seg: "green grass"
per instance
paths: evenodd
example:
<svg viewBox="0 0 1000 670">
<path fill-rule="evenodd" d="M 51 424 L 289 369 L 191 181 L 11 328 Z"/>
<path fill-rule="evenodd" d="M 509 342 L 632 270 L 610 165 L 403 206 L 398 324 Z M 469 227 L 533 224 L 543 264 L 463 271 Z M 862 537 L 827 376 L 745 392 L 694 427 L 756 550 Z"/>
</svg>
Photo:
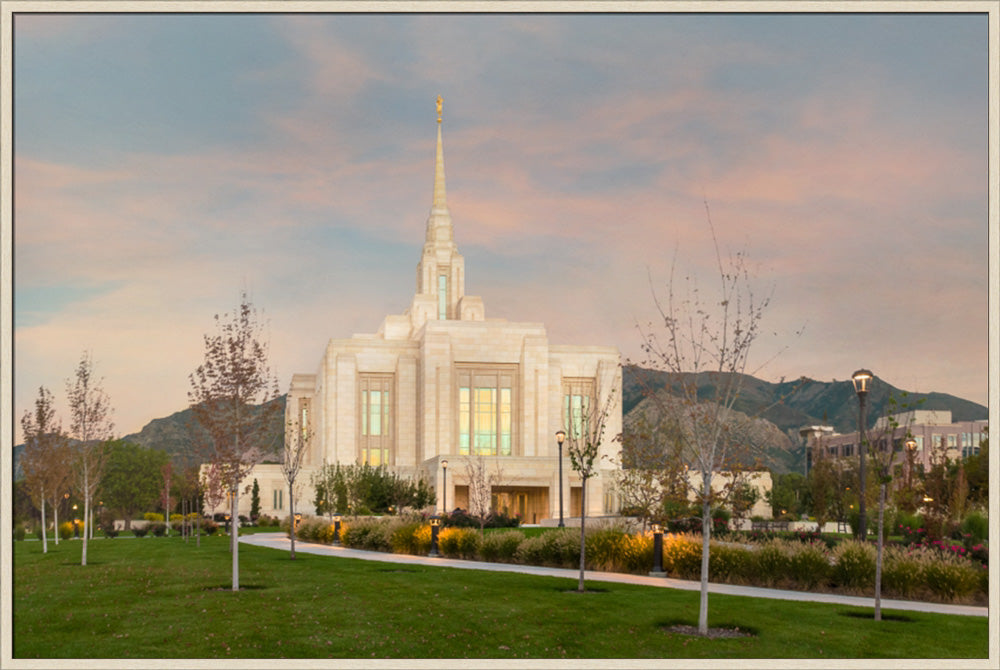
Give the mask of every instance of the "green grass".
<svg viewBox="0 0 1000 670">
<path fill-rule="evenodd" d="M 241 592 L 231 592 L 231 560 L 225 537 L 202 538 L 201 547 L 173 538 L 95 540 L 88 548 L 88 566 L 80 566 L 81 541 L 67 541 L 42 554 L 40 542 L 14 542 L 12 634 L 14 658 L 655 658 L 985 658 L 988 654 L 987 618 L 886 611 L 887 621 L 873 622 L 870 609 L 711 594 L 709 626 L 736 626 L 755 633 L 754 638 L 706 639 L 670 633 L 664 627 L 676 623 L 696 624 L 699 593 L 651 587 L 588 582 L 589 593 L 576 593 L 574 579 L 356 560 L 299 553 L 294 561 L 282 550 L 248 546 L 240 547 Z"/>
</svg>

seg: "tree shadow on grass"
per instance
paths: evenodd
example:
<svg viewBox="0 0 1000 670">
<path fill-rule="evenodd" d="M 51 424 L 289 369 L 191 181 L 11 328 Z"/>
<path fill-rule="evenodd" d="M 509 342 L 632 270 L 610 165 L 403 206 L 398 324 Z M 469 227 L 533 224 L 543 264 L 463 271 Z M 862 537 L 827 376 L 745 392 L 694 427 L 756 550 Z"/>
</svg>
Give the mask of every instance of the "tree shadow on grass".
<svg viewBox="0 0 1000 670">
<path fill-rule="evenodd" d="M 673 619 L 658 623 L 657 627 L 667 633 L 711 639 L 725 639 L 751 637 L 758 637 L 759 631 L 753 627 L 727 622 L 708 628 L 707 634 L 703 635 L 699 632 L 697 625 L 691 625 L 683 619 Z"/>
<path fill-rule="evenodd" d="M 269 588 L 264 585 L 252 584 L 240 584 L 238 590 L 241 591 L 259 590 Z M 225 585 L 204 587 L 204 591 L 232 591 L 232 584 L 230 583 Z"/>
<path fill-rule="evenodd" d="M 855 618 L 874 620 L 874 610 L 868 611 L 845 611 L 837 611 L 837 615 Z M 889 614 L 882 611 L 881 620 L 885 621 L 908 622 L 912 622 L 915 620 L 907 615 Z"/>
</svg>

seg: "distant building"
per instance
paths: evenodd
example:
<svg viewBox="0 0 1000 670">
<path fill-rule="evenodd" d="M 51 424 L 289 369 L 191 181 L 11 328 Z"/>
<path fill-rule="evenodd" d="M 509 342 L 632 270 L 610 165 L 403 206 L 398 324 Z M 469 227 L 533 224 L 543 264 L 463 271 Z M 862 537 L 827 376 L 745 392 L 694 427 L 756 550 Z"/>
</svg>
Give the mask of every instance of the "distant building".
<svg viewBox="0 0 1000 670">
<path fill-rule="evenodd" d="M 466 294 L 466 267 L 456 244 L 446 196 L 440 110 L 439 106 L 433 197 L 422 251 L 416 267 L 416 289 L 409 308 L 402 314 L 386 316 L 376 333 L 330 340 L 314 373 L 293 375 L 287 397 L 286 420 L 306 426 L 314 436 L 299 480 L 304 486 L 295 508 L 305 514 L 315 513 L 310 477 L 325 463 L 384 465 L 405 476 L 426 478 L 438 494 L 437 508 L 469 507 L 465 466 L 469 459 L 482 456 L 502 469 L 503 486 L 493 489 L 495 506 L 531 524 L 560 515 L 556 431 L 567 428 L 582 409 L 614 395 L 601 457 L 615 456 L 614 439 L 621 431 L 621 374 L 619 350 L 612 346 L 570 346 L 550 343 L 544 324 L 487 318 L 483 298 Z M 288 515 L 287 487 L 277 465 L 259 465 L 246 481 L 259 480 L 263 514 Z M 610 459 L 600 458 L 604 473 L 587 481 L 587 516 L 617 513 Z M 581 485 L 563 449 L 563 506 L 566 516 L 580 515 Z M 249 500 L 243 496 L 240 509 L 249 509 Z M 441 465 L 448 460 L 447 483 Z"/>
<path fill-rule="evenodd" d="M 953 460 L 979 454 L 981 442 L 987 437 L 988 420 L 953 422 L 950 410 L 913 410 L 893 416 L 899 427 L 892 435 L 889 430 L 888 420 L 882 416 L 866 434 L 874 449 L 889 449 L 889 441 L 894 452 L 903 453 L 908 432 L 915 442 L 915 463 L 928 468 L 931 462 L 933 447 L 941 447 L 948 459 Z M 807 458 L 807 469 L 811 467 L 816 449 L 824 449 L 826 456 L 834 458 L 857 457 L 860 452 L 858 433 L 837 434 L 830 426 L 808 426 L 800 429 Z"/>
</svg>

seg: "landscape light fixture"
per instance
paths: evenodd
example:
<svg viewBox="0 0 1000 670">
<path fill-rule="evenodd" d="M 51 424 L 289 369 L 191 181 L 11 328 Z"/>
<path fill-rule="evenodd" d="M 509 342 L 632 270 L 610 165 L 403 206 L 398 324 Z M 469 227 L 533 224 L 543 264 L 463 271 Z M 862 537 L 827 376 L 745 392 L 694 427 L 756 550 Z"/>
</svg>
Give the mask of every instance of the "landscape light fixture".
<svg viewBox="0 0 1000 670">
<path fill-rule="evenodd" d="M 341 523 L 342 519 L 341 515 L 338 514 L 333 516 L 334 525 L 334 529 L 333 542 L 336 546 L 340 544 L 340 537 Z"/>
<path fill-rule="evenodd" d="M 428 555 L 431 557 L 437 557 L 440 555 L 438 549 L 438 538 L 440 523 L 440 517 L 435 515 L 430 518 L 431 532 L 431 548 Z"/>
<path fill-rule="evenodd" d="M 443 501 L 442 505 L 443 507 L 443 513 L 447 514 L 447 476 L 448 460 L 444 458 L 441 462 L 443 473 L 443 485 L 442 489 Z"/>
<path fill-rule="evenodd" d="M 562 446 L 566 436 L 566 433 L 562 430 L 560 430 L 555 433 L 558 447 L 558 466 L 559 488 L 559 520 L 558 527 L 564 527 L 563 512 L 563 482 L 562 465 L 563 461 L 562 454 Z"/>
<path fill-rule="evenodd" d="M 852 380 L 859 403 L 859 417 L 858 422 L 860 467 L 859 472 L 860 489 L 859 502 L 859 537 L 860 541 L 866 541 L 867 537 L 865 499 L 866 477 L 866 460 L 867 452 L 865 434 L 865 406 L 866 398 L 873 380 L 873 373 L 866 369 L 860 369 L 852 374 Z"/>
<path fill-rule="evenodd" d="M 663 528 L 661 524 L 654 523 L 651 526 L 654 541 L 653 548 L 653 570 L 648 574 L 651 576 L 665 576 L 662 566 L 662 560 L 663 546 L 662 542 L 663 536 Z"/>
</svg>

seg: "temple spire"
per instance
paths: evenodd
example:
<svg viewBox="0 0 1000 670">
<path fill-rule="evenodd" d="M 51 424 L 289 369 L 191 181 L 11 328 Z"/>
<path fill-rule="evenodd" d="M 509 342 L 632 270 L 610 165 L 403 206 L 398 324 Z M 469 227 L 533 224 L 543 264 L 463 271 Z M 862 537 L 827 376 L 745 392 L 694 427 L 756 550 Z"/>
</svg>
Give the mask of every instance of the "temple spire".
<svg viewBox="0 0 1000 670">
<path fill-rule="evenodd" d="M 436 101 L 437 107 L 437 121 L 438 125 L 434 184 L 433 197 L 433 208 L 447 210 L 445 178 L 443 153 L 442 132 L 441 128 L 442 120 L 442 111 L 443 99 L 439 94 Z"/>
</svg>

